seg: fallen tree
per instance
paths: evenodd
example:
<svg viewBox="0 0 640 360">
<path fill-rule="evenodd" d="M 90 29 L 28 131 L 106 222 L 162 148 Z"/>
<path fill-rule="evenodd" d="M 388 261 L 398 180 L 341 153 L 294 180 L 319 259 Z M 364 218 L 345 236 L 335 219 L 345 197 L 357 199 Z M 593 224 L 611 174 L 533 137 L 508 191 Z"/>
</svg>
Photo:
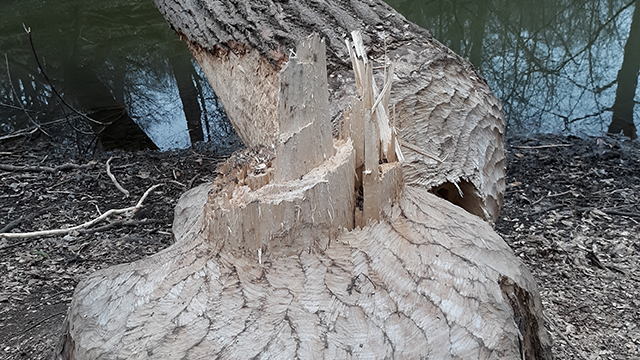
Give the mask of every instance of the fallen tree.
<svg viewBox="0 0 640 360">
<path fill-rule="evenodd" d="M 438 42 L 425 30 L 408 21 L 381 0 L 340 1 L 336 0 L 283 2 L 267 0 L 179 1 L 155 0 L 157 6 L 174 29 L 187 41 L 241 138 L 250 147 L 274 144 L 277 132 L 276 109 L 280 70 L 294 52 L 296 41 L 313 33 L 319 34 L 326 41 L 330 116 L 335 130 L 356 89 L 349 53 L 345 41 L 354 30 L 361 31 L 364 44 L 377 67 L 390 62 L 395 65 L 394 90 L 390 95 L 389 103 L 395 110 L 399 135 L 405 145 L 413 149 L 405 152 L 404 173 L 407 184 L 420 186 L 463 207 L 472 213 L 491 221 L 497 218 L 502 203 L 504 188 L 504 150 L 503 146 L 504 118 L 500 102 L 490 91 L 484 79 L 479 76 L 469 63 Z M 432 155 L 444 161 L 439 163 L 424 154 Z"/>
<path fill-rule="evenodd" d="M 192 12 L 175 12 L 180 3 L 157 3 L 171 23 L 188 38 L 185 28 L 176 25 L 179 14 L 195 17 L 189 29 L 213 29 L 189 40 L 236 128 L 250 148 L 235 155 L 219 168 L 216 182 L 188 191 L 177 205 L 173 231 L 177 242 L 166 250 L 147 259 L 98 271 L 78 285 L 55 357 L 62 359 L 129 358 L 183 359 L 216 358 L 320 358 L 549 359 L 549 340 L 543 325 L 541 304 L 533 277 L 485 220 L 497 217 L 497 210 L 488 205 L 492 196 L 499 209 L 502 151 L 502 119 L 497 103 L 481 80 L 464 62 L 429 38 L 427 32 L 411 33 L 411 26 L 381 3 L 353 1 L 348 4 L 316 2 L 313 9 L 325 4 L 322 14 L 329 18 L 321 28 L 335 30 L 334 19 L 351 24 L 336 8 L 371 22 L 362 12 L 384 9 L 408 40 L 387 49 L 392 61 L 383 60 L 381 70 L 365 57 L 366 41 L 344 42 L 344 51 L 355 74 L 341 73 L 336 49 L 342 48 L 329 38 L 306 37 L 289 56 L 283 34 L 280 54 L 261 42 L 246 43 L 251 36 L 275 37 L 279 32 L 258 27 L 249 10 L 270 14 L 277 25 L 296 23 L 299 18 L 287 19 L 287 12 L 269 13 L 281 3 L 240 2 L 236 21 L 247 29 L 236 33 L 214 21 L 224 14 L 231 20 L 230 2 L 188 2 Z M 423 60 L 423 70 L 412 83 L 409 68 L 419 69 L 418 58 Z M 438 98 L 436 89 L 453 89 L 448 101 Z M 439 61 L 424 63 L 426 54 L 439 55 Z M 478 157 L 478 148 L 492 150 L 489 156 Z M 301 15 L 308 3 L 296 2 Z M 466 101 L 454 100 L 462 91 Z M 468 169 L 459 166 L 471 163 L 477 165 Z M 497 183 L 482 185 L 490 177 Z M 225 77 L 234 81 L 232 85 L 224 84 Z M 414 131 L 429 128 L 429 134 Z M 231 31 L 233 40 L 223 38 Z M 463 160 L 447 156 L 462 155 Z"/>
</svg>

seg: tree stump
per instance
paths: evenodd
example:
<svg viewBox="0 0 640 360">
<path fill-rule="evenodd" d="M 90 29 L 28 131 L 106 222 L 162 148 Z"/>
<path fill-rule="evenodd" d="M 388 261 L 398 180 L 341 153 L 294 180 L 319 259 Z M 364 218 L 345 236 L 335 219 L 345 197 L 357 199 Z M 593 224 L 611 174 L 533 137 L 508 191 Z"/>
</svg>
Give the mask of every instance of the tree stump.
<svg viewBox="0 0 640 360">
<path fill-rule="evenodd" d="M 499 181 L 503 181 L 500 105 L 466 64 L 379 2 L 354 1 L 344 4 L 326 1 L 287 3 L 226 1 L 177 3 L 157 3 L 177 30 L 191 29 L 202 34 L 189 41 L 239 133 L 250 147 L 219 167 L 216 181 L 184 193 L 176 208 L 173 231 L 177 243 L 147 259 L 98 271 L 78 284 L 55 356 L 59 359 L 292 359 L 388 359 L 550 359 L 550 343 L 543 325 L 541 302 L 532 276 L 485 219 L 495 218 L 498 210 L 488 205 L 492 196 L 497 207 L 501 193 Z M 315 26 L 341 36 L 337 24 L 359 26 L 373 17 L 399 25 L 398 44 L 381 71 L 365 55 L 367 32 L 340 46 L 330 37 L 302 36 L 295 51 L 287 54 L 286 33 L 279 29 L 297 21 L 300 28 L 310 27 L 308 9 L 319 10 L 328 20 Z M 356 74 L 342 72 L 336 51 L 343 47 Z M 187 14 L 196 20 L 188 28 L 175 25 Z M 295 7 L 306 18 L 289 18 L 288 11 Z M 224 14 L 235 27 L 212 21 Z M 279 54 L 270 42 L 270 38 L 284 42 Z M 479 149 L 489 149 L 491 154 L 478 157 Z M 456 193 L 459 207 L 445 190 Z M 260 25 L 265 18 L 272 23 L 271 29 Z M 241 16 L 229 11 L 233 4 Z M 459 153 L 464 159 L 448 158 Z M 413 133 L 428 128 L 430 133 Z M 443 148 L 437 153 L 432 143 Z"/>
</svg>

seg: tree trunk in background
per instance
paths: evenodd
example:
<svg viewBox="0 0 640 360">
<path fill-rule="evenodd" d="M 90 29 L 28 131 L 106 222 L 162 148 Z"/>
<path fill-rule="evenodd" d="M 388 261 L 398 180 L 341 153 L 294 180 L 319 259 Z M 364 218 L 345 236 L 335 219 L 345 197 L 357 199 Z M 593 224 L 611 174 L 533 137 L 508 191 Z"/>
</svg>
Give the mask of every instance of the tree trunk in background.
<svg viewBox="0 0 640 360">
<path fill-rule="evenodd" d="M 199 142 L 204 141 L 204 135 L 202 123 L 202 110 L 199 101 L 199 94 L 194 82 L 195 71 L 190 57 L 182 56 L 169 57 L 169 61 L 176 81 L 188 127 L 190 139 L 192 144 Z"/>
<path fill-rule="evenodd" d="M 177 206 L 172 230 L 177 243 L 150 258 L 98 271 L 78 284 L 55 356 L 59 359 L 295 359 L 418 359 L 550 359 L 550 342 L 543 324 L 541 300 L 533 277 L 486 220 L 497 218 L 504 187 L 503 119 L 499 104 L 471 66 L 383 3 L 370 0 L 273 2 L 269 0 L 245 1 L 157 1 L 157 5 L 190 46 L 248 149 L 237 153 L 218 169 L 218 179 L 184 193 Z M 393 111 L 406 158 L 395 146 L 382 147 Z M 344 43 L 351 30 L 361 29 L 374 61 L 368 59 L 356 33 L 353 46 Z M 395 67 L 378 69 L 387 54 Z M 388 80 L 376 90 L 373 75 Z"/>
<path fill-rule="evenodd" d="M 489 12 L 490 0 L 477 0 L 475 3 L 477 10 L 471 28 L 472 32 L 471 37 L 471 45 L 472 47 L 470 52 L 469 59 L 476 69 L 481 69 L 482 65 L 482 51 L 488 12 Z"/>
<path fill-rule="evenodd" d="M 187 40 L 237 132 L 248 147 L 272 146 L 277 129 L 274 116 L 278 86 L 278 73 L 291 54 L 298 39 L 317 33 L 326 40 L 330 98 L 330 112 L 335 130 L 355 88 L 353 74 L 345 42 L 352 30 L 361 30 L 369 55 L 379 65 L 383 64 L 385 55 L 395 64 L 395 77 L 390 102 L 395 108 L 397 126 L 402 140 L 417 151 L 405 150 L 405 181 L 442 194 L 441 187 L 446 188 L 450 201 L 487 220 L 496 220 L 501 206 L 504 187 L 504 149 L 503 144 L 504 118 L 501 105 L 469 63 L 432 38 L 427 31 L 411 23 L 382 1 L 303 1 L 289 2 L 224 0 L 215 2 L 199 0 L 184 2 L 157 0 L 156 4 L 174 29 Z M 423 154 L 433 155 L 444 161 L 441 165 Z"/>
<path fill-rule="evenodd" d="M 144 149 L 158 149 L 148 136 L 133 120 L 129 115 L 125 106 L 117 101 L 113 94 L 124 93 L 122 89 L 115 89 L 113 93 L 108 88 L 89 67 L 78 66 L 76 62 L 71 61 L 64 64 L 64 74 L 65 88 L 71 94 L 75 94 L 72 101 L 80 109 L 86 112 L 92 119 L 109 124 L 105 127 L 91 123 L 90 124 L 98 134 L 97 135 L 104 150 L 111 150 L 116 148 L 133 150 Z M 116 86 L 125 84 L 116 82 Z"/>
<path fill-rule="evenodd" d="M 613 109 L 612 121 L 607 132 L 618 134 L 622 131 L 624 135 L 633 139 L 637 138 L 636 129 L 634 122 L 635 95 L 640 67 L 640 12 L 638 4 L 636 4 L 628 38 L 625 48 L 623 63 L 618 75 L 616 97 Z"/>
</svg>

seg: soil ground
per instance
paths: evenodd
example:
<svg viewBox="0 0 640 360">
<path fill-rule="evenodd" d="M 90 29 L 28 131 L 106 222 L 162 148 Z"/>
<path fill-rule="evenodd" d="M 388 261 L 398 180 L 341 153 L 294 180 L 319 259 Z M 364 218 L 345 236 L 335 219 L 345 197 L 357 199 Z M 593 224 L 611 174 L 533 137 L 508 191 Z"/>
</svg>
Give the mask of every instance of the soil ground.
<svg viewBox="0 0 640 360">
<path fill-rule="evenodd" d="M 0 359 L 49 359 L 78 280 L 98 269 L 139 259 L 162 250 L 172 243 L 171 227 L 174 207 L 181 193 L 200 183 L 213 180 L 217 163 L 225 157 L 204 146 L 173 152 L 142 151 L 132 152 L 115 151 L 84 156 L 69 146 L 41 137 L 36 139 L 24 138 L 0 144 L 0 231 L 22 232 L 71 227 L 94 219 L 109 210 L 133 207 L 151 185 L 162 184 L 146 198 L 140 211 L 111 217 L 93 226 L 64 235 L 22 239 L 0 239 Z M 546 326 L 554 342 L 553 351 L 555 359 L 640 359 L 640 174 L 640 147 L 638 143 L 610 137 L 590 138 L 540 136 L 525 138 L 514 138 L 507 141 L 508 168 L 505 206 L 495 227 L 532 271 L 538 281 L 545 312 Z M 111 157 L 110 171 L 131 196 L 127 197 L 115 187 L 106 170 L 106 163 Z M 85 165 L 81 167 L 55 168 L 65 164 Z"/>
</svg>

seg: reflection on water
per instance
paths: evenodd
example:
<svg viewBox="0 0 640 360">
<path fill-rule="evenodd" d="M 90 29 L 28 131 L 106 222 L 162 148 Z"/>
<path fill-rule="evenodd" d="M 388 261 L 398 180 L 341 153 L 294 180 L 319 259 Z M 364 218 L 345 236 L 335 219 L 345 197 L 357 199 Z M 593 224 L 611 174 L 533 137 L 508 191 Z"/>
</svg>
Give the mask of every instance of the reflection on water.
<svg viewBox="0 0 640 360">
<path fill-rule="evenodd" d="M 95 124 L 87 130 L 101 131 L 102 146 L 106 148 L 138 146 L 164 149 L 188 147 L 193 142 L 205 140 L 220 146 L 238 141 L 204 76 L 191 58 L 185 46 L 170 29 L 150 0 L 77 1 L 26 0 L 0 3 L 0 47 L 10 67 L 0 66 L 0 136 L 31 124 L 19 105 L 24 105 L 36 122 L 69 117 L 69 110 L 61 107 L 34 60 L 28 39 L 22 28 L 23 22 L 32 29 L 34 42 L 47 73 L 68 102 L 95 118 L 112 124 L 105 129 Z M 637 89 L 638 68 L 640 64 L 640 19 L 640 10 L 634 18 L 635 0 L 527 0 L 515 2 L 504 0 L 386 0 L 411 20 L 428 29 L 438 39 L 473 63 L 503 103 L 510 133 L 569 131 L 594 134 L 611 129 L 616 132 L 635 130 L 633 119 L 639 116 Z M 73 115 L 68 122 L 78 131 L 89 126 Z"/>
<path fill-rule="evenodd" d="M 629 36 L 636 0 L 530 0 L 518 1 L 496 0 L 385 0 L 412 21 L 426 28 L 439 40 L 464 57 L 469 59 L 487 80 L 495 94 L 502 100 L 510 132 L 526 133 L 568 130 L 572 132 L 592 134 L 606 131 L 611 122 L 614 105 L 619 82 L 618 77 L 623 61 L 640 62 L 640 40 Z M 636 93 L 638 66 L 631 69 L 624 78 L 634 80 L 631 86 L 626 85 L 622 95 L 629 99 L 626 103 L 627 112 L 624 121 L 633 123 L 633 116 L 637 120 L 640 114 Z M 636 51 L 625 51 L 628 37 L 632 43 L 626 47 Z"/>
<path fill-rule="evenodd" d="M 22 22 L 31 28 L 38 55 L 54 85 L 64 96 L 65 100 L 101 122 L 112 123 L 105 128 L 94 124 L 87 130 L 100 131 L 101 144 L 104 148 L 123 147 L 142 147 L 166 149 L 189 147 L 192 142 L 207 140 L 215 144 L 236 146 L 238 140 L 203 74 L 192 59 L 185 45 L 168 26 L 150 0 L 81 1 L 26 0 L 18 2 L 4 2 L 0 4 L 0 49 L 7 54 L 10 76 L 3 61 L 0 77 L 0 135 L 12 132 L 21 127 L 30 125 L 28 118 L 20 108 L 22 104 L 32 112 L 34 118 L 39 121 L 68 116 L 70 111 L 61 106 L 36 65 Z M 87 124 L 72 118 L 74 128 L 87 128 Z"/>
</svg>

